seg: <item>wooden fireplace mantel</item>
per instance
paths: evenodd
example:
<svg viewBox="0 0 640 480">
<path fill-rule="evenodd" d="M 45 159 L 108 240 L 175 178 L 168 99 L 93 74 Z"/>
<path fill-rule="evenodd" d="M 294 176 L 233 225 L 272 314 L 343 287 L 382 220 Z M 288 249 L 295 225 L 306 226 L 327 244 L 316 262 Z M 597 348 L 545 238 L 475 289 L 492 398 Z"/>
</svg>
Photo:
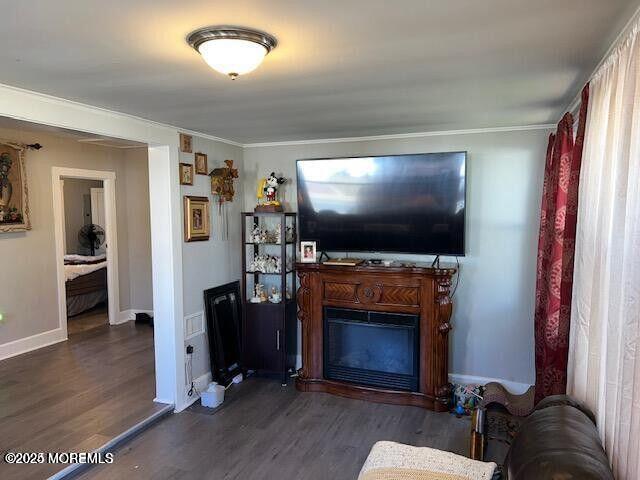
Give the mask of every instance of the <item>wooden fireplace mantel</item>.
<svg viewBox="0 0 640 480">
<path fill-rule="evenodd" d="M 409 266 L 332 266 L 319 264 L 297 263 L 296 268 L 300 281 L 300 286 L 297 293 L 298 316 L 302 324 L 302 367 L 295 382 L 297 389 L 303 391 L 326 392 L 347 397 L 386 403 L 418 406 L 438 411 L 447 411 L 450 399 L 450 389 L 448 381 L 448 333 L 451 328 L 452 303 L 449 295 L 452 277 L 457 270 L 447 267 L 434 268 L 424 264 L 413 264 Z M 419 316 L 419 391 L 412 392 L 383 389 L 324 379 L 323 373 L 323 323 L 324 307 L 334 307 L 382 312 L 414 314 Z"/>
</svg>

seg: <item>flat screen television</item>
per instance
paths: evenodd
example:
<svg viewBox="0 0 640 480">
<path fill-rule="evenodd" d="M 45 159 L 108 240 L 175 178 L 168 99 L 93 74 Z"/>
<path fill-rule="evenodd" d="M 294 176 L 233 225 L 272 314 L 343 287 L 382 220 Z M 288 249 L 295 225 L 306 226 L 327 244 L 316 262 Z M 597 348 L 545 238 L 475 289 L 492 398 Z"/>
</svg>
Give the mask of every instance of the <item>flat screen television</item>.
<svg viewBox="0 0 640 480">
<path fill-rule="evenodd" d="M 299 233 L 300 240 L 316 240 L 318 251 L 347 252 L 388 252 L 445 255 L 465 255 L 466 152 L 451 152 L 365 157 L 297 160 L 297 193 Z"/>
</svg>

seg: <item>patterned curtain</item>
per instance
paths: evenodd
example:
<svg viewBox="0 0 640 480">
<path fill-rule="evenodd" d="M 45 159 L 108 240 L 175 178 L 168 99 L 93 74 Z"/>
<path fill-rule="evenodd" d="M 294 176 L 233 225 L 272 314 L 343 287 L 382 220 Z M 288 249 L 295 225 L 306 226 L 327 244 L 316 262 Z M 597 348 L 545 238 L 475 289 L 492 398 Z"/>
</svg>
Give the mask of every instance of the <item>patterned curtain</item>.
<svg viewBox="0 0 640 480">
<path fill-rule="evenodd" d="M 588 99 L 588 86 L 583 90 L 577 136 L 574 141 L 573 128 L 573 116 L 567 112 L 558 125 L 556 134 L 550 134 L 546 160 L 542 202 L 538 252 L 535 317 L 536 402 L 549 395 L 566 393 L 569 333 L 578 199 L 578 190 Z"/>
</svg>

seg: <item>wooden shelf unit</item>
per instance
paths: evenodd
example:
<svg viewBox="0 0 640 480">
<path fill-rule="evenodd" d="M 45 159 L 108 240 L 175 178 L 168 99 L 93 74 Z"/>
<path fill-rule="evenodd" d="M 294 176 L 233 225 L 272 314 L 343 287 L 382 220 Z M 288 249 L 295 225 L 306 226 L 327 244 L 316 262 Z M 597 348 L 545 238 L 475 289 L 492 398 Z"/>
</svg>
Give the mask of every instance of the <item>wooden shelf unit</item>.
<svg viewBox="0 0 640 480">
<path fill-rule="evenodd" d="M 297 323 L 295 294 L 296 284 L 295 266 L 297 237 L 296 236 L 296 212 L 242 212 L 242 273 L 243 318 L 242 322 L 243 346 L 243 360 L 245 368 L 255 370 L 257 375 L 277 376 L 283 385 L 287 383 L 290 375 L 295 370 L 297 347 Z M 252 272 L 247 270 L 249 265 L 257 253 L 265 253 L 281 257 L 281 273 Z M 253 303 L 248 300 L 253 296 L 253 288 L 256 283 L 267 283 L 267 291 L 274 285 L 280 290 L 282 300 L 278 303 L 265 302 Z M 263 226 L 271 229 L 280 228 L 281 243 L 254 243 L 247 240 L 255 226 Z M 286 231 L 288 226 L 293 228 L 293 238 L 287 242 Z M 287 259 L 291 260 L 291 268 L 287 269 Z M 287 289 L 292 298 L 286 299 Z M 279 281 L 270 281 L 275 277 L 279 277 Z"/>
</svg>

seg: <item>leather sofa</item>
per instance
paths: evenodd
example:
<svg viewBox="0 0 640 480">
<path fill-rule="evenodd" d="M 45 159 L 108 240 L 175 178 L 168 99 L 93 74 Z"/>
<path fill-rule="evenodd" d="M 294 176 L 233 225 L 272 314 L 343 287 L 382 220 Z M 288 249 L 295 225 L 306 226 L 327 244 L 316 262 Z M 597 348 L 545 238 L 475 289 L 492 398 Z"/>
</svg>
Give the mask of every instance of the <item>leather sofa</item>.
<svg viewBox="0 0 640 480">
<path fill-rule="evenodd" d="M 602 447 L 592 413 L 587 409 L 566 395 L 550 396 L 537 404 L 533 412 L 523 422 L 515 435 L 504 461 L 502 472 L 504 480 L 555 480 L 559 479 L 588 480 L 614 480 L 607 456 Z"/>
</svg>

